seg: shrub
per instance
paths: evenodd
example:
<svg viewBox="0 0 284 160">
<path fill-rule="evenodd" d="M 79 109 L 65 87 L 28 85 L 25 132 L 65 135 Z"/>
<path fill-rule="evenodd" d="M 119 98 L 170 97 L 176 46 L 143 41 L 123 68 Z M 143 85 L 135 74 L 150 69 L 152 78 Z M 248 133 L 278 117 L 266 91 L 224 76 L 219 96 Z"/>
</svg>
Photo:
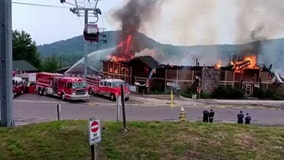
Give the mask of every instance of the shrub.
<svg viewBox="0 0 284 160">
<path fill-rule="evenodd" d="M 212 98 L 223 99 L 238 99 L 243 98 L 244 95 L 242 90 L 237 88 L 228 87 L 222 86 L 220 86 L 216 88 L 212 93 Z"/>
<path fill-rule="evenodd" d="M 284 100 L 284 94 L 283 96 L 280 92 L 276 92 L 272 95 L 271 99 L 274 100 Z"/>
<path fill-rule="evenodd" d="M 201 92 L 200 97 L 200 98 L 204 99 L 208 99 L 212 97 L 211 93 L 207 93 Z"/>
<path fill-rule="evenodd" d="M 262 89 L 255 89 L 254 92 L 254 96 L 261 99 L 267 99 L 278 100 L 282 100 L 284 99 L 284 95 L 282 95 L 279 91 L 275 90 L 268 89 L 267 91 L 266 91 Z"/>
<path fill-rule="evenodd" d="M 270 89 L 268 89 L 265 94 L 265 98 L 270 98 L 268 99 L 272 98 L 275 93 L 276 92 Z"/>
<path fill-rule="evenodd" d="M 181 92 L 181 94 L 183 97 L 192 98 L 192 95 L 195 94 L 194 89 L 193 91 L 193 87 L 189 87 L 183 92 Z"/>
<path fill-rule="evenodd" d="M 256 97 L 261 98 L 262 99 L 266 97 L 266 93 L 263 89 L 257 88 L 255 88 L 254 91 L 253 96 Z"/>
</svg>

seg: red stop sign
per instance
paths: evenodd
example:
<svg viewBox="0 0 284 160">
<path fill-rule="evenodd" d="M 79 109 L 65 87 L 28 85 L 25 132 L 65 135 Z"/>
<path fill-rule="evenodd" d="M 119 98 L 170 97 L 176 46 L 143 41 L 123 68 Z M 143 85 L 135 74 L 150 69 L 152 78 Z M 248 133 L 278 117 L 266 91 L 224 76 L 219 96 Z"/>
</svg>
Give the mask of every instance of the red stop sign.
<svg viewBox="0 0 284 160">
<path fill-rule="evenodd" d="M 91 124 L 91 131 L 92 133 L 96 133 L 98 131 L 99 127 L 99 123 L 97 121 L 93 121 Z"/>
</svg>

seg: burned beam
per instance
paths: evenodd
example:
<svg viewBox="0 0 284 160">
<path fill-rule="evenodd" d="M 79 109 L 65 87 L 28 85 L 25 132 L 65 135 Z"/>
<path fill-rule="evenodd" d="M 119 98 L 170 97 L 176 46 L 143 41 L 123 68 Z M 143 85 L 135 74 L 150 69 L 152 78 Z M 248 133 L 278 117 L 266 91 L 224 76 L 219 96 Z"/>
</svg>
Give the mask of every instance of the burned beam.
<svg viewBox="0 0 284 160">
<path fill-rule="evenodd" d="M 251 61 L 247 60 L 245 61 L 244 61 L 238 64 L 235 64 L 235 69 L 239 70 L 243 69 L 251 64 Z"/>
</svg>

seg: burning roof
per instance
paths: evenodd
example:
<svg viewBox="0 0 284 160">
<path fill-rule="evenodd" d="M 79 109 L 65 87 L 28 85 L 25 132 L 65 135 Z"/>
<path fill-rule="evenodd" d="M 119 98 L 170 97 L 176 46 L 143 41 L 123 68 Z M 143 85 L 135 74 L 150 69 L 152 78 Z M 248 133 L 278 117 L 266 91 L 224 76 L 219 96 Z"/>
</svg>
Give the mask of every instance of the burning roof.
<svg viewBox="0 0 284 160">
<path fill-rule="evenodd" d="M 135 63 L 137 60 L 142 62 L 148 66 L 148 67 L 153 68 L 158 68 L 160 65 L 153 57 L 149 56 L 142 56 L 140 57 L 136 57 L 130 60 L 128 63 L 131 64 Z"/>
<path fill-rule="evenodd" d="M 256 55 L 247 55 L 249 56 L 245 56 L 242 60 L 235 60 L 231 61 L 231 65 L 233 66 L 233 70 L 238 73 L 239 73 L 246 69 L 260 69 L 257 65 L 257 60 Z"/>
</svg>

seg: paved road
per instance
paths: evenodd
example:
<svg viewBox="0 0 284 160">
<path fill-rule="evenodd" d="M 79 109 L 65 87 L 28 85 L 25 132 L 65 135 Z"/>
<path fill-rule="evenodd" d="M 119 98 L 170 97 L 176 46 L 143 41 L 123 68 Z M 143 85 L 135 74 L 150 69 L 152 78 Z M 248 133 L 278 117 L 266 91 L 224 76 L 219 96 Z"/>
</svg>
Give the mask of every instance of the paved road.
<svg viewBox="0 0 284 160">
<path fill-rule="evenodd" d="M 237 101 L 233 101 L 224 103 L 219 103 L 212 103 L 213 100 L 208 101 L 200 100 L 193 100 L 182 98 L 175 98 L 175 105 L 174 109 L 169 109 L 170 101 L 168 96 L 133 95 L 129 101 L 125 102 L 127 120 L 131 121 L 134 120 L 141 120 L 174 121 L 178 120 L 178 115 L 180 111 L 180 107 L 184 107 L 187 114 L 187 121 L 200 121 L 202 117 L 202 110 L 207 107 L 214 108 L 216 115 L 215 120 L 218 122 L 228 122 L 235 123 L 236 119 L 236 114 L 241 110 L 248 112 L 252 115 L 252 123 L 271 125 L 284 125 L 284 111 L 281 107 L 281 102 L 277 105 L 269 106 L 251 104 L 247 105 L 243 104 L 239 105 Z M 106 98 L 100 97 L 92 97 L 91 101 L 87 102 L 68 102 L 62 101 L 53 97 L 47 97 L 27 94 L 15 98 L 14 103 L 14 116 L 16 125 L 20 125 L 45 121 L 52 121 L 57 119 L 56 105 L 61 104 L 61 119 L 84 119 L 86 120 L 91 117 L 99 117 L 103 120 L 117 120 L 117 108 L 116 102 L 111 101 Z M 260 101 L 259 104 L 263 104 L 265 103 Z"/>
</svg>

